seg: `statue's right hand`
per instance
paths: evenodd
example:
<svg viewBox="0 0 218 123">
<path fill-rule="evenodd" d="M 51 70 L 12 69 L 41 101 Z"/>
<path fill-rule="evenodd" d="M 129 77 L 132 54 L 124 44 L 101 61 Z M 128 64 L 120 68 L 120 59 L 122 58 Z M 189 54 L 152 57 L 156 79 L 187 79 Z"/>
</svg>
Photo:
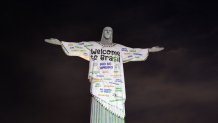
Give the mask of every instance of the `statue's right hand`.
<svg viewBox="0 0 218 123">
<path fill-rule="evenodd" d="M 49 38 L 51 39 L 46 39 L 44 40 L 45 42 L 57 45 L 61 45 L 61 41 L 58 41 L 60 40 L 53 38 Z"/>
</svg>

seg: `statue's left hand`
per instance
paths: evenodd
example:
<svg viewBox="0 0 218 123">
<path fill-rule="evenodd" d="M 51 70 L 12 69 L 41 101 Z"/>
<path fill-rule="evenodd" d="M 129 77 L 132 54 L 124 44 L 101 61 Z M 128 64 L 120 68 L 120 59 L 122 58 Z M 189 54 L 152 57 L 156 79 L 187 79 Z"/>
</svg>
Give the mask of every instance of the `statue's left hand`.
<svg viewBox="0 0 218 123">
<path fill-rule="evenodd" d="M 148 51 L 151 52 L 158 52 L 164 50 L 164 47 L 154 46 L 156 47 L 149 48 Z"/>
</svg>

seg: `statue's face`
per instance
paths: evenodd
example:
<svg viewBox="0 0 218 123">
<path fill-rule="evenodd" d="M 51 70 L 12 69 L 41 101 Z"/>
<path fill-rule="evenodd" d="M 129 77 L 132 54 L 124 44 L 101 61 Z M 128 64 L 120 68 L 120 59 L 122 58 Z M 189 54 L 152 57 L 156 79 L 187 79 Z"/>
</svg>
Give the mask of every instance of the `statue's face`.
<svg viewBox="0 0 218 123">
<path fill-rule="evenodd" d="M 106 27 L 105 26 L 104 30 L 103 34 L 104 32 L 104 36 L 107 40 L 108 39 L 111 37 L 112 33 L 112 28 L 108 27 Z"/>
</svg>

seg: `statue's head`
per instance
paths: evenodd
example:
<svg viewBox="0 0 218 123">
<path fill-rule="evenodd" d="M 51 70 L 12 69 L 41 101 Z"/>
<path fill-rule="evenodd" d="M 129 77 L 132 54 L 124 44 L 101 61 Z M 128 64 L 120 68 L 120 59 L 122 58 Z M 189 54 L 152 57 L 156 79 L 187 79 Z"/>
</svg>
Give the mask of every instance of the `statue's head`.
<svg viewBox="0 0 218 123">
<path fill-rule="evenodd" d="M 102 35 L 101 42 L 105 44 L 109 44 L 114 42 L 112 40 L 113 36 L 113 31 L 111 27 L 105 27 L 103 30 Z"/>
<path fill-rule="evenodd" d="M 112 34 L 112 28 L 110 27 L 105 27 L 103 30 L 103 32 L 104 38 L 109 39 L 111 38 Z"/>
</svg>

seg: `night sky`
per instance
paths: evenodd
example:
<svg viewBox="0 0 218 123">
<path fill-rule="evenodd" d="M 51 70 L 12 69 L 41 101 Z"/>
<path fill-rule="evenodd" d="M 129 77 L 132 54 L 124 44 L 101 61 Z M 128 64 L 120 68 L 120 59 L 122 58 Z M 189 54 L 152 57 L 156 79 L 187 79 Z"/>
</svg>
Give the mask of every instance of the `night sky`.
<svg viewBox="0 0 218 123">
<path fill-rule="evenodd" d="M 126 123 L 218 123 L 218 53 L 217 49 L 218 45 L 218 12 L 217 5 L 208 1 L 201 1 L 193 2 L 186 0 L 170 0 L 146 2 L 138 1 L 122 1 L 118 2 L 106 1 L 97 2 L 93 1 L 88 2 L 82 1 L 63 1 L 46 1 L 42 0 L 32 1 L 27 0 L 25 1 L 10 1 L 4 4 L 3 23 L 4 27 L 2 29 L 6 34 L 2 35 L 3 38 L 0 45 L 3 58 L 2 62 L 1 93 L 1 123 L 88 123 L 90 115 L 90 97 L 89 88 L 90 84 L 87 78 L 88 72 L 88 62 L 78 57 L 70 57 L 65 55 L 60 46 L 51 45 L 43 41 L 47 38 L 56 38 L 63 41 L 73 42 L 86 41 L 100 41 L 102 30 L 105 26 L 111 26 L 114 31 L 113 39 L 116 43 L 135 48 L 146 48 L 154 46 L 160 46 L 165 47 L 164 51 L 156 53 L 150 53 L 148 59 L 144 62 L 132 62 L 124 64 L 127 96 L 126 105 Z"/>
</svg>

